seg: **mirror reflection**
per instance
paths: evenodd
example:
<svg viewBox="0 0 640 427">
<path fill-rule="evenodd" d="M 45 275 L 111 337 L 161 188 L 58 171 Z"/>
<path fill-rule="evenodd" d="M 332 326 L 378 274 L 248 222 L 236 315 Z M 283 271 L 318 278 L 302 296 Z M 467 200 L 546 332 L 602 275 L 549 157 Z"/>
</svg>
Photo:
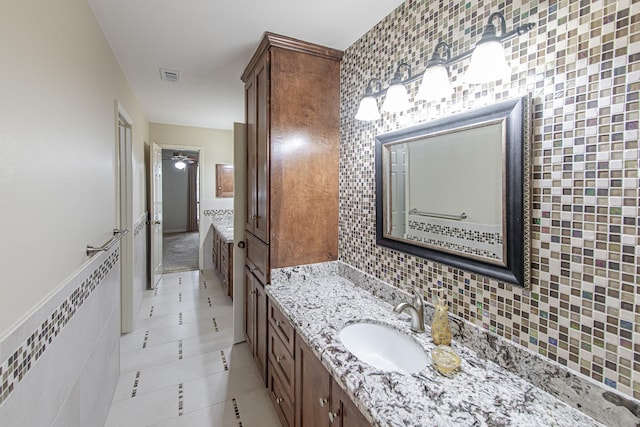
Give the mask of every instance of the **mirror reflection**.
<svg viewBox="0 0 640 427">
<path fill-rule="evenodd" d="M 504 119 L 447 132 L 443 132 L 410 141 L 386 145 L 383 151 L 387 182 L 388 207 L 385 222 L 385 237 L 411 241 L 417 244 L 441 250 L 464 253 L 472 257 L 504 265 L 504 218 L 503 188 L 504 162 L 503 150 L 504 140 Z"/>
</svg>

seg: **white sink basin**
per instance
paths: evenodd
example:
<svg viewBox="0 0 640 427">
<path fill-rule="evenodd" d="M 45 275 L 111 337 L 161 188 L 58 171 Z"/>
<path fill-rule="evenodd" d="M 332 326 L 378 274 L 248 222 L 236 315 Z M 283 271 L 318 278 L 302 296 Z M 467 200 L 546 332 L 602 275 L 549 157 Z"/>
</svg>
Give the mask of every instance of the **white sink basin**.
<svg viewBox="0 0 640 427">
<path fill-rule="evenodd" d="M 410 374 L 420 371 L 426 367 L 428 360 L 426 353 L 421 346 L 408 335 L 388 326 L 372 323 L 359 322 L 350 324 L 343 327 L 339 334 L 340 339 L 346 348 L 360 360 L 376 368 L 389 372 L 393 371 Z"/>
</svg>

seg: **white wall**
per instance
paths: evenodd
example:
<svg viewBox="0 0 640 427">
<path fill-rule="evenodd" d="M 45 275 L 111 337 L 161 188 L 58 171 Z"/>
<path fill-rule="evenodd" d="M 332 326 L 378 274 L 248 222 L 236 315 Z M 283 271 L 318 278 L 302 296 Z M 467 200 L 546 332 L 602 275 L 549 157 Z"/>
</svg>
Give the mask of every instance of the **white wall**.
<svg viewBox="0 0 640 427">
<path fill-rule="evenodd" d="M 205 269 L 202 257 L 204 240 L 207 232 L 211 225 L 210 211 L 220 209 L 233 209 L 233 198 L 216 198 L 215 193 L 216 186 L 215 171 L 215 164 L 220 163 L 233 164 L 233 142 L 232 131 L 153 123 L 149 123 L 149 139 L 164 148 L 181 147 L 200 150 L 200 185 L 201 189 L 200 198 L 200 267 Z"/>
<path fill-rule="evenodd" d="M 4 161 L 0 172 L 0 196 L 3 220 L 0 224 L 0 266 L 3 276 L 0 286 L 0 337 L 41 302 L 87 259 L 85 249 L 87 244 L 99 245 L 108 240 L 115 225 L 114 155 L 115 151 L 115 100 L 119 101 L 133 118 L 134 196 L 134 219 L 144 212 L 144 177 L 143 142 L 148 136 L 148 124 L 106 40 L 85 0 L 68 0 L 61 2 L 23 0 L 3 2 L 0 18 L 0 58 L 5 65 L 0 87 L 3 101 L 0 105 L 0 152 Z"/>
<path fill-rule="evenodd" d="M 0 59 L 5 66 L 0 85 L 0 152 L 3 165 L 0 171 L 0 198 L 2 204 L 0 228 L 0 269 L 3 275 L 0 285 L 0 367 L 9 370 L 8 358 L 19 349 L 32 349 L 33 339 L 42 341 L 44 351 L 25 365 L 23 375 L 17 377 L 5 370 L 12 382 L 11 392 L 5 389 L 0 405 L 0 425 L 50 426 L 56 419 L 56 425 L 72 426 L 103 425 L 119 372 L 120 298 L 120 261 L 111 259 L 110 272 L 104 277 L 101 263 L 105 254 L 87 258 L 86 245 L 100 245 L 109 239 L 116 224 L 115 186 L 116 102 L 120 103 L 132 120 L 133 220 L 140 218 L 145 210 L 144 140 L 148 138 L 148 123 L 123 74 L 86 0 L 67 0 L 60 2 L 23 0 L 3 2 L 0 20 Z M 76 291 L 88 282 L 78 277 L 93 277 L 97 286 L 90 296 L 85 288 L 78 298 Z M 142 227 L 137 235 L 145 236 Z"/>
<path fill-rule="evenodd" d="M 187 231 L 188 225 L 188 178 L 187 169 L 178 169 L 174 166 L 175 162 L 171 160 L 163 160 L 162 186 L 163 208 L 163 232 L 182 232 Z"/>
</svg>

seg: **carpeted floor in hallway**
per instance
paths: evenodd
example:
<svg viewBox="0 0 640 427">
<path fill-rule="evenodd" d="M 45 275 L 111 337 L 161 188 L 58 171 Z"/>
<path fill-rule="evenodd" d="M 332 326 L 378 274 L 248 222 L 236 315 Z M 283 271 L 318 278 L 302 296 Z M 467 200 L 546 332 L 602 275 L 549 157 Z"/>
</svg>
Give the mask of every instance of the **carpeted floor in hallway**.
<svg viewBox="0 0 640 427">
<path fill-rule="evenodd" d="M 199 269 L 199 234 L 196 230 L 195 232 L 189 232 L 167 233 L 163 234 L 163 273 L 186 271 Z"/>
</svg>

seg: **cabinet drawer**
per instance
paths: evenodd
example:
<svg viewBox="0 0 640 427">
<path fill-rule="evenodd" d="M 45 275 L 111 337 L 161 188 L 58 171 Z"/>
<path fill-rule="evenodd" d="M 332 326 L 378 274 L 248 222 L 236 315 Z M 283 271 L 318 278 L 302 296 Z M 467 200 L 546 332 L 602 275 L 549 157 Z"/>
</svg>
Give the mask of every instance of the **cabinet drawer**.
<svg viewBox="0 0 640 427">
<path fill-rule="evenodd" d="M 275 368 L 285 390 L 289 397 L 293 397 L 294 385 L 294 379 L 295 363 L 292 355 L 287 349 L 274 329 L 274 327 L 270 322 L 268 329 L 268 337 L 269 361 Z"/>
<path fill-rule="evenodd" d="M 295 332 L 293 327 L 285 315 L 269 300 L 268 303 L 268 318 L 270 325 L 270 329 L 273 329 L 280 339 L 285 348 L 290 354 L 294 354 L 294 342 Z"/>
<path fill-rule="evenodd" d="M 246 244 L 247 248 L 246 263 L 252 273 L 254 273 L 259 280 L 264 284 L 269 284 L 269 246 L 254 236 L 249 233 L 246 234 L 247 240 Z"/>
<path fill-rule="evenodd" d="M 286 427 L 294 427 L 294 404 L 293 400 L 284 390 L 283 385 L 272 363 L 270 361 L 268 372 L 268 381 L 267 386 L 269 395 L 282 424 Z"/>
</svg>

